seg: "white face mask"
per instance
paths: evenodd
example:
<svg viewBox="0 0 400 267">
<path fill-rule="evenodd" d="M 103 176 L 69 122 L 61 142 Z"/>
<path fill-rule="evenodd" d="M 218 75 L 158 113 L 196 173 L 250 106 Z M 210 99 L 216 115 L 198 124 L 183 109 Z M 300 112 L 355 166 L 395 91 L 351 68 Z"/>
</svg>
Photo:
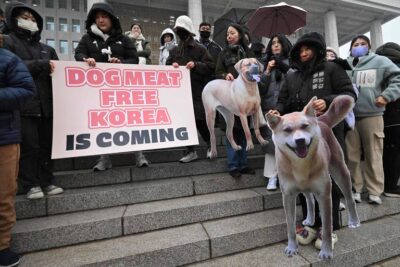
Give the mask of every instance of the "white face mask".
<svg viewBox="0 0 400 267">
<path fill-rule="evenodd" d="M 20 18 L 18 18 L 17 21 L 17 25 L 19 28 L 27 30 L 31 32 L 31 33 L 35 33 L 35 32 L 39 31 L 39 29 L 36 22 L 33 22 L 33 21 Z"/>
</svg>

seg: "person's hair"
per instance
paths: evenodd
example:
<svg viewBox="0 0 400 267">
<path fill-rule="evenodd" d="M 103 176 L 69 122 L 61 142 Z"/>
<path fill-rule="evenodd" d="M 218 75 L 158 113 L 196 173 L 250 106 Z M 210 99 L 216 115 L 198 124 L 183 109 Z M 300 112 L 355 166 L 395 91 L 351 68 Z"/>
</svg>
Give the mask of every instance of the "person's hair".
<svg viewBox="0 0 400 267">
<path fill-rule="evenodd" d="M 370 40 L 367 36 L 363 35 L 359 35 L 355 36 L 352 40 L 350 46 L 350 50 L 349 48 L 350 52 L 352 48 L 354 43 L 357 39 L 362 39 L 366 41 L 368 45 L 369 49 L 371 49 L 371 44 Z"/>
<path fill-rule="evenodd" d="M 211 24 L 207 22 L 201 22 L 199 26 L 200 29 L 202 26 L 209 26 L 211 29 Z"/>
<path fill-rule="evenodd" d="M 261 57 L 262 55 L 262 51 L 265 47 L 265 45 L 259 42 L 257 42 L 252 44 L 250 50 L 254 53 L 256 57 Z"/>
<path fill-rule="evenodd" d="M 281 53 L 279 54 L 286 58 L 287 58 L 289 57 L 289 53 L 292 48 L 292 45 L 285 35 L 281 34 L 274 34 L 267 45 L 266 49 L 266 53 L 268 58 L 271 58 L 273 54 L 272 53 L 272 42 L 275 37 L 277 37 L 282 48 L 281 49 Z"/>
<path fill-rule="evenodd" d="M 244 35 L 244 30 L 241 25 L 240 25 L 236 23 L 231 23 L 227 26 L 226 31 L 227 32 L 229 27 L 233 27 L 234 28 L 238 31 L 239 35 L 239 39 L 238 43 L 247 51 L 248 50 L 248 46 L 249 44 L 247 40 Z M 225 42 L 227 46 L 228 44 L 228 42 L 226 37 L 225 36 Z"/>
<path fill-rule="evenodd" d="M 132 24 L 131 23 L 130 30 L 132 30 L 133 26 L 137 25 L 137 27 L 138 25 L 143 35 L 143 29 L 140 23 L 136 23 L 136 22 Z"/>
</svg>

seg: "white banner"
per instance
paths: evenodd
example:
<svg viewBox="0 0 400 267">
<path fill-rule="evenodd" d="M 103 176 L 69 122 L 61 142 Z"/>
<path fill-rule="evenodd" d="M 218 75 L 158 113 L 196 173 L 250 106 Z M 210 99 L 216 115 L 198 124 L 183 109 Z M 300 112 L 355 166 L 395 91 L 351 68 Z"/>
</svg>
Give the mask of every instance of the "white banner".
<svg viewBox="0 0 400 267">
<path fill-rule="evenodd" d="M 167 66 L 97 63 L 95 68 L 90 67 L 84 62 L 54 61 L 56 71 L 52 74 L 53 92 L 53 105 L 54 113 L 52 159 L 61 158 L 136 151 L 193 145 L 197 145 L 198 141 L 191 94 L 190 75 L 189 71 L 183 67 L 175 68 Z"/>
</svg>

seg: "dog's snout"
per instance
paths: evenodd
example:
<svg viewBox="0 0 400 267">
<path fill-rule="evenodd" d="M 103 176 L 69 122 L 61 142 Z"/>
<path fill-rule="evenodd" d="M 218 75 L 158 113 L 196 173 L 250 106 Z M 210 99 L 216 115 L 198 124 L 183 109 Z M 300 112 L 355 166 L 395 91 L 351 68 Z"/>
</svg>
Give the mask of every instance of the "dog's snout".
<svg viewBox="0 0 400 267">
<path fill-rule="evenodd" d="M 298 138 L 300 139 L 296 139 L 295 142 L 297 146 L 303 146 L 307 143 L 306 142 L 305 138 Z"/>
<path fill-rule="evenodd" d="M 251 64 L 249 71 L 251 74 L 258 74 L 259 72 L 259 68 L 258 64 Z"/>
</svg>

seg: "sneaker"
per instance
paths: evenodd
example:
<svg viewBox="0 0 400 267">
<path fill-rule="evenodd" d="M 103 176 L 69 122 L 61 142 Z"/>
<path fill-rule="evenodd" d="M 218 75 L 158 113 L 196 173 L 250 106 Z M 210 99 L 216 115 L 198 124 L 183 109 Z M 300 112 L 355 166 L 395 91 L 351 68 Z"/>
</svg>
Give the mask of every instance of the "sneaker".
<svg viewBox="0 0 400 267">
<path fill-rule="evenodd" d="M 44 188 L 44 192 L 48 195 L 55 195 L 63 193 L 65 191 L 62 188 L 54 185 L 50 185 Z"/>
<path fill-rule="evenodd" d="M 93 171 L 104 171 L 108 169 L 112 168 L 112 163 L 109 155 L 101 155 L 96 162 L 96 163 L 93 168 Z"/>
<path fill-rule="evenodd" d="M 248 167 L 246 167 L 240 170 L 241 175 L 242 174 L 249 174 L 254 175 L 256 173 L 255 170 Z"/>
<path fill-rule="evenodd" d="M 382 201 L 380 197 L 378 196 L 373 195 L 369 195 L 368 198 L 368 203 L 372 204 L 376 204 L 378 205 L 382 204 Z"/>
<path fill-rule="evenodd" d="M 307 245 L 317 238 L 317 233 L 316 229 L 314 229 L 308 226 L 303 227 L 305 228 L 301 227 L 297 229 L 296 230 L 296 238 L 299 244 L 303 245 Z"/>
<path fill-rule="evenodd" d="M 315 248 L 318 248 L 316 249 L 321 250 L 322 240 L 322 232 L 320 229 L 317 234 L 317 238 L 315 242 Z M 332 248 L 333 250 L 335 245 L 338 241 L 338 238 L 336 233 L 332 232 Z"/>
<path fill-rule="evenodd" d="M 20 262 L 20 256 L 12 251 L 8 248 L 7 248 L 0 251 L 0 266 L 3 267 L 10 267 L 17 266 Z"/>
<path fill-rule="evenodd" d="M 340 202 L 339 206 L 339 210 L 342 211 L 346 209 L 346 207 L 344 203 L 342 202 Z"/>
<path fill-rule="evenodd" d="M 230 171 L 229 170 L 229 174 L 234 178 L 238 178 L 241 177 L 241 173 L 238 169 L 234 169 Z"/>
<path fill-rule="evenodd" d="M 270 191 L 274 191 L 277 190 L 277 176 L 272 176 L 274 177 L 269 178 L 268 183 L 266 189 Z"/>
<path fill-rule="evenodd" d="M 211 148 L 208 148 L 207 150 L 206 157 L 207 159 L 211 159 Z"/>
<path fill-rule="evenodd" d="M 356 192 L 354 193 L 353 194 L 353 198 L 356 203 L 361 203 L 362 202 L 361 198 L 361 194 Z"/>
<path fill-rule="evenodd" d="M 136 166 L 140 168 L 142 167 L 146 167 L 149 166 L 149 162 L 146 158 L 142 152 L 140 152 L 136 154 Z"/>
<path fill-rule="evenodd" d="M 400 198 L 400 188 L 398 185 L 396 188 L 392 189 L 385 190 L 384 195 L 387 197 Z"/>
<path fill-rule="evenodd" d="M 27 199 L 32 199 L 30 200 L 36 199 L 40 199 L 44 197 L 44 194 L 41 188 L 39 187 L 34 187 L 30 189 L 27 193 Z"/>
<path fill-rule="evenodd" d="M 191 151 L 193 152 L 188 152 L 185 156 L 180 159 L 179 162 L 183 163 L 187 163 L 195 160 L 198 158 L 197 153 L 196 151 Z"/>
</svg>

